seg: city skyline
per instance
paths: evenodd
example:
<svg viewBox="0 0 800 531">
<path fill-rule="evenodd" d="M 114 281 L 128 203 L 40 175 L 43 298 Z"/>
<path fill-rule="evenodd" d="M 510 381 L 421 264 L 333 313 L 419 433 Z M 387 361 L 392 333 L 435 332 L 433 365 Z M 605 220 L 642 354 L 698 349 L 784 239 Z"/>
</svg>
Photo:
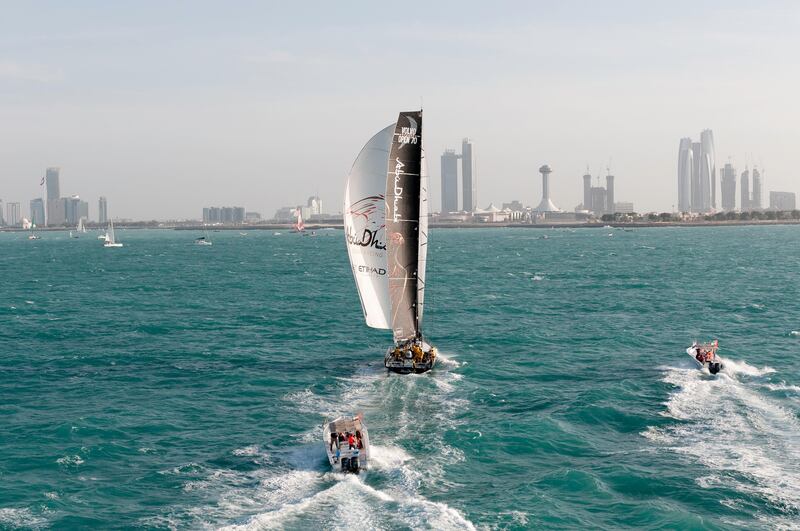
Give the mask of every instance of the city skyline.
<svg viewBox="0 0 800 531">
<path fill-rule="evenodd" d="M 769 2 L 755 9 L 742 2 L 641 6 L 620 1 L 601 5 L 514 3 L 514 10 L 468 5 L 456 21 L 449 6 L 420 4 L 408 22 L 393 21 L 386 6 L 374 6 L 359 14 L 323 5 L 311 14 L 299 7 L 256 5 L 225 11 L 203 3 L 189 10 L 152 3 L 131 7 L 84 3 L 66 7 L 47 1 L 37 10 L 11 5 L 0 24 L 4 53 L 0 60 L 0 88 L 6 96 L 0 104 L 0 198 L 24 205 L 39 195 L 38 184 L 45 166 L 61 166 L 63 196 L 79 193 L 94 207 L 101 193 L 114 200 L 114 217 L 145 219 L 195 218 L 203 203 L 244 204 L 247 209 L 268 213 L 315 192 L 329 205 L 339 205 L 346 176 L 365 134 L 390 123 L 398 109 L 418 107 L 423 96 L 426 115 L 426 152 L 436 155 L 467 133 L 480 147 L 480 207 L 517 198 L 533 206 L 538 201 L 537 168 L 545 160 L 559 171 L 550 195 L 564 209 L 581 202 L 580 178 L 588 161 L 593 175 L 608 165 L 625 183 L 625 196 L 641 211 L 671 211 L 678 202 L 675 189 L 675 139 L 709 126 L 715 133 L 717 165 L 733 154 L 732 166 L 767 168 L 767 190 L 799 191 L 792 158 L 800 115 L 792 90 L 799 78 L 792 51 L 800 42 L 793 29 L 800 19 L 800 7 L 788 2 Z M 393 66 L 415 58 L 419 81 L 412 87 L 394 82 Z M 431 203 L 442 204 L 437 164 L 431 164 Z M 383 34 L 410 40 L 409 47 L 392 46 Z M 721 87 L 718 81 L 734 73 L 737 81 Z M 693 18 L 681 16 L 682 7 L 691 5 Z M 318 124 L 336 122 L 335 134 Z M 712 33 L 703 21 L 714 21 Z"/>
</svg>

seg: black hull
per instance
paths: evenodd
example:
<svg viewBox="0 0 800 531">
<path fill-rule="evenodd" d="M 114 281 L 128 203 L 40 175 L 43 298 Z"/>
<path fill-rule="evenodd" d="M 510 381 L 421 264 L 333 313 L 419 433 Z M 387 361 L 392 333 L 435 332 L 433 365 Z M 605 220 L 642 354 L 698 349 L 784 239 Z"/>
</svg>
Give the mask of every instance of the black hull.
<svg viewBox="0 0 800 531">
<path fill-rule="evenodd" d="M 394 367 L 386 366 L 387 370 L 390 372 L 398 374 L 422 374 L 431 370 L 435 364 L 431 364 L 430 366 L 422 367 L 409 368 L 401 367 Z"/>
</svg>

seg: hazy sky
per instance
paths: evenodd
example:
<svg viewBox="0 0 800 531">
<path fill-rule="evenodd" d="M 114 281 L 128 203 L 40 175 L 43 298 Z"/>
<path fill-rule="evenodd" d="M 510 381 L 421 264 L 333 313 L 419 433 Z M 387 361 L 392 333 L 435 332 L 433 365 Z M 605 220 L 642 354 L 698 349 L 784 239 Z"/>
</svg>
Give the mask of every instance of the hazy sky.
<svg viewBox="0 0 800 531">
<path fill-rule="evenodd" d="M 800 2 L 607 1 L 587 2 L 242 2 L 0 2 L 0 199 L 22 202 L 25 214 L 46 166 L 61 166 L 61 195 L 78 194 L 90 201 L 91 218 L 97 217 L 96 196 L 108 195 L 110 212 L 115 217 L 154 218 L 199 217 L 203 205 L 241 205 L 270 217 L 278 206 L 301 203 L 317 192 L 330 212 L 339 212 L 346 173 L 363 144 L 402 110 L 416 109 L 424 97 L 424 130 L 433 184 L 432 199 L 439 209 L 440 152 L 471 136 L 477 157 L 479 206 L 517 199 L 535 207 L 542 191 L 537 168 L 547 161 L 553 168 L 552 196 L 558 206 L 570 210 L 581 201 L 581 177 L 588 163 L 592 174 L 602 173 L 609 162 L 616 177 L 617 201 L 634 201 L 637 210 L 670 210 L 677 197 L 676 166 L 679 139 L 710 127 L 715 133 L 718 168 L 731 158 L 739 172 L 746 163 L 764 165 L 767 189 L 800 192 L 797 149 L 800 144 Z"/>
</svg>

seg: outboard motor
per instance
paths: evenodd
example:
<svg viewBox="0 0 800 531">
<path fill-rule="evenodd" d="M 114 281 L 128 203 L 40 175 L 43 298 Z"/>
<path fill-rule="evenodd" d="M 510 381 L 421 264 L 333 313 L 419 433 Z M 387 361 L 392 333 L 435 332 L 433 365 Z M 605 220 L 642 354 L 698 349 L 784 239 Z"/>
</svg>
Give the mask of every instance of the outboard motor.
<svg viewBox="0 0 800 531">
<path fill-rule="evenodd" d="M 348 472 L 350 469 L 350 458 L 342 458 L 341 461 L 341 468 L 342 472 Z"/>
<path fill-rule="evenodd" d="M 717 374 L 721 369 L 721 363 L 719 362 L 710 362 L 708 366 L 709 372 L 713 375 Z"/>
<path fill-rule="evenodd" d="M 350 459 L 349 471 L 352 473 L 357 474 L 359 473 L 359 462 L 357 457 L 353 457 L 355 458 Z"/>
</svg>

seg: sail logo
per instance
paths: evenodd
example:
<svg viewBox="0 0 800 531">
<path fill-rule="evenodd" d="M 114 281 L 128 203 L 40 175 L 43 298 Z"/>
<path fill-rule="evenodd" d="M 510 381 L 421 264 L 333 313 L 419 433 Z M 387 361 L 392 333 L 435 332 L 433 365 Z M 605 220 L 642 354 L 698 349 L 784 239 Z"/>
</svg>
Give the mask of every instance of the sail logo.
<svg viewBox="0 0 800 531">
<path fill-rule="evenodd" d="M 379 233 L 380 229 L 371 230 L 365 227 L 359 235 L 352 226 L 348 225 L 346 231 L 346 240 L 349 245 L 364 247 L 368 247 L 380 250 L 386 250 L 386 244 L 379 239 Z"/>
<path fill-rule="evenodd" d="M 417 127 L 401 127 L 401 130 L 399 134 L 397 139 L 398 143 L 402 145 L 409 144 L 418 144 Z"/>
<path fill-rule="evenodd" d="M 399 201 L 402 200 L 403 189 L 400 185 L 400 177 L 404 165 L 398 157 L 396 160 L 394 184 L 394 194 L 392 214 L 392 219 L 396 224 L 400 219 L 400 215 L 398 208 Z"/>
<path fill-rule="evenodd" d="M 378 268 L 366 265 L 359 265 L 357 266 L 353 266 L 353 269 L 359 273 L 364 274 L 374 275 L 378 275 L 382 276 L 386 275 L 386 269 L 382 268 Z"/>
<path fill-rule="evenodd" d="M 386 249 L 386 243 L 382 237 L 384 228 L 383 215 L 384 195 L 376 195 L 363 198 L 350 205 L 345 231 L 346 240 L 349 245 L 382 251 Z"/>
</svg>

